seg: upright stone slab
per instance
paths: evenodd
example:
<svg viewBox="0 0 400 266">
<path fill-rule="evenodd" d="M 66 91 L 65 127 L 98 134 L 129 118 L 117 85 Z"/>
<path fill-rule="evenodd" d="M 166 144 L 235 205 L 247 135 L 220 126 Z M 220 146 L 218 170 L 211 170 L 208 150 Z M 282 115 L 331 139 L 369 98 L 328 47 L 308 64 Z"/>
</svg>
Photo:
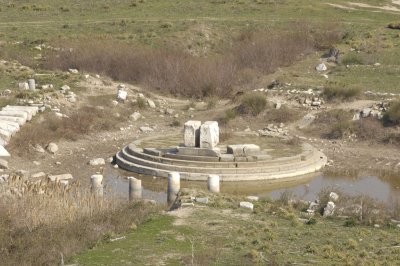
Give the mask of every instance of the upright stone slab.
<svg viewBox="0 0 400 266">
<path fill-rule="evenodd" d="M 36 88 L 36 86 L 35 79 L 29 79 L 28 81 L 28 85 L 30 90 L 35 90 Z"/>
<path fill-rule="evenodd" d="M 142 184 L 140 179 L 137 179 L 133 177 L 128 177 L 129 185 L 129 200 L 131 201 L 139 199 L 143 198 L 142 197 Z"/>
<path fill-rule="evenodd" d="M 180 188 L 180 173 L 178 172 L 171 172 L 169 173 L 168 174 L 168 181 L 167 200 L 168 204 L 170 204 L 174 202 L 179 192 Z"/>
<path fill-rule="evenodd" d="M 219 131 L 218 122 L 214 121 L 206 121 L 200 128 L 200 148 L 212 149 L 218 145 L 219 141 Z"/>
<path fill-rule="evenodd" d="M 187 147 L 200 147 L 200 133 L 201 121 L 187 121 L 184 126 L 184 145 Z"/>
<path fill-rule="evenodd" d="M 95 197 L 103 197 L 103 182 L 102 184 L 103 179 L 103 175 L 92 175 L 91 178 L 91 191 Z"/>
<path fill-rule="evenodd" d="M 208 178 L 208 190 L 212 193 L 219 193 L 220 191 L 220 177 L 217 175 L 209 175 Z"/>
</svg>

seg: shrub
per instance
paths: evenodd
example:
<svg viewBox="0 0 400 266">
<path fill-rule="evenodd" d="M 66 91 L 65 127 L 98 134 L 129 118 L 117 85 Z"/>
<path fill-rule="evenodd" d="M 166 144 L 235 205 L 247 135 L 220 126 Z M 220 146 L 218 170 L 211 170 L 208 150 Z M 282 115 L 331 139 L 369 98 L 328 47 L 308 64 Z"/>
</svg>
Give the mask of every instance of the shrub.
<svg viewBox="0 0 400 266">
<path fill-rule="evenodd" d="M 137 108 L 141 109 L 145 109 L 147 107 L 147 103 L 145 99 L 141 97 L 138 97 L 136 100 L 135 104 L 134 104 Z"/>
<path fill-rule="evenodd" d="M 393 29 L 400 29 L 400 22 L 393 22 L 389 24 L 388 27 L 388 28 Z"/>
<path fill-rule="evenodd" d="M 242 100 L 241 104 L 238 108 L 238 111 L 243 114 L 250 114 L 254 116 L 258 116 L 261 112 L 265 110 L 267 103 L 266 97 L 263 94 L 259 93 L 251 93 L 246 95 L 245 95 Z"/>
<path fill-rule="evenodd" d="M 286 123 L 293 122 L 301 118 L 302 113 L 297 110 L 294 110 L 284 105 L 279 109 L 277 109 L 274 107 L 270 108 L 265 115 L 265 122 L 276 123 Z"/>
<path fill-rule="evenodd" d="M 231 120 L 235 119 L 238 114 L 236 110 L 237 109 L 229 109 L 225 111 L 225 116 L 219 119 L 219 121 L 221 124 L 225 124 L 225 125 L 229 123 Z"/>
<path fill-rule="evenodd" d="M 359 87 L 347 87 L 340 85 L 333 84 L 329 84 L 328 86 L 324 88 L 323 95 L 327 100 L 333 100 L 337 99 L 344 100 L 349 100 L 360 95 L 361 93 L 361 88 Z"/>
<path fill-rule="evenodd" d="M 363 58 L 358 54 L 354 53 L 350 53 L 343 56 L 342 61 L 341 61 L 343 65 L 362 65 L 363 63 Z"/>
<path fill-rule="evenodd" d="M 400 123 L 400 101 L 392 102 L 387 112 L 384 114 L 383 119 L 384 123 L 387 125 L 399 125 Z"/>
<path fill-rule="evenodd" d="M 340 121 L 334 124 L 333 124 L 330 130 L 326 135 L 325 133 L 325 137 L 329 139 L 339 139 L 343 137 L 348 133 L 352 132 L 352 125 L 351 121 Z"/>
</svg>

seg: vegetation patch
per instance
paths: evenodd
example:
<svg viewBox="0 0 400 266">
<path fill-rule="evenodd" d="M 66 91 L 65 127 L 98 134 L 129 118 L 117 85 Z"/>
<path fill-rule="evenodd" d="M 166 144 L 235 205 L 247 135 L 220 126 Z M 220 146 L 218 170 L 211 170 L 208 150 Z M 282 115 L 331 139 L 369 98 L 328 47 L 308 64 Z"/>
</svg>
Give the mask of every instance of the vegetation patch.
<svg viewBox="0 0 400 266">
<path fill-rule="evenodd" d="M 264 94 L 260 93 L 249 93 L 242 97 L 241 104 L 238 106 L 237 111 L 242 114 L 257 116 L 259 114 L 264 111 L 267 105 L 267 100 Z"/>
<path fill-rule="evenodd" d="M 323 93 L 323 95 L 326 99 L 331 101 L 334 100 L 350 100 L 355 98 L 358 96 L 360 96 L 361 92 L 362 91 L 360 87 L 351 86 L 347 86 L 340 84 L 329 84 L 324 88 Z"/>
</svg>

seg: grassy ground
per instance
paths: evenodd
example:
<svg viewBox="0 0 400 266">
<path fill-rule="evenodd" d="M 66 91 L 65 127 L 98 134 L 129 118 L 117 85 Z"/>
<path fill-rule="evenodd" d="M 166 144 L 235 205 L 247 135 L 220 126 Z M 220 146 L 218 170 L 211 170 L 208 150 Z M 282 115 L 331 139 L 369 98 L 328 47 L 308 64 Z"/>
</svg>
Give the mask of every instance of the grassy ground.
<svg viewBox="0 0 400 266">
<path fill-rule="evenodd" d="M 265 265 L 301 264 L 314 265 L 372 265 L 378 264 L 395 265 L 400 256 L 398 228 L 385 226 L 381 228 L 375 228 L 371 226 L 359 226 L 349 227 L 344 225 L 344 220 L 317 218 L 315 224 L 306 225 L 298 220 L 300 213 L 292 209 L 275 205 L 269 207 L 267 202 L 257 203 L 253 213 L 238 209 L 234 203 L 228 203 L 229 207 L 212 202 L 215 207 L 209 207 L 179 210 L 174 218 L 164 215 L 158 217 L 139 227 L 137 231 L 126 234 L 126 239 L 111 243 L 102 243 L 91 250 L 76 257 L 72 260 L 80 265 L 153 265 L 157 264 L 172 265 L 207 265 L 252 265 L 256 264 Z"/>
</svg>

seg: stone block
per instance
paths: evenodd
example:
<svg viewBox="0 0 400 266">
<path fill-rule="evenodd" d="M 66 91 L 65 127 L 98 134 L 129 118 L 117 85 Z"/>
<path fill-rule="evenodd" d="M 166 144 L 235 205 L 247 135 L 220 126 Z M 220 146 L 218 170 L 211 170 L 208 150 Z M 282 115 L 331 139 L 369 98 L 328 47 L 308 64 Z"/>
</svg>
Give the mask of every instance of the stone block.
<svg viewBox="0 0 400 266">
<path fill-rule="evenodd" d="M 228 154 L 232 154 L 235 156 L 241 156 L 256 155 L 260 153 L 260 147 L 254 144 L 241 144 L 237 145 L 228 145 L 227 148 L 227 152 Z"/>
<path fill-rule="evenodd" d="M 253 210 L 254 208 L 254 207 L 253 203 L 247 202 L 240 202 L 239 204 L 240 208 L 248 209 Z"/>
<path fill-rule="evenodd" d="M 200 147 L 200 133 L 201 121 L 187 121 L 184 126 L 184 145 L 187 147 Z"/>
<path fill-rule="evenodd" d="M 219 158 L 221 159 L 218 161 L 223 162 L 233 162 L 234 160 L 234 156 L 231 154 L 221 154 Z"/>
<path fill-rule="evenodd" d="M 209 148 L 201 148 L 183 147 L 178 147 L 178 151 L 177 153 L 178 155 L 195 156 L 201 156 L 216 157 L 220 157 L 220 155 L 221 153 L 219 148 L 207 149 Z"/>
<path fill-rule="evenodd" d="M 163 155 L 161 151 L 155 148 L 144 148 L 143 152 L 146 154 L 154 156 L 161 156 Z"/>
<path fill-rule="evenodd" d="M 212 149 L 216 147 L 218 145 L 219 141 L 219 129 L 218 122 L 214 121 L 206 121 L 200 128 L 200 148 Z"/>
</svg>

